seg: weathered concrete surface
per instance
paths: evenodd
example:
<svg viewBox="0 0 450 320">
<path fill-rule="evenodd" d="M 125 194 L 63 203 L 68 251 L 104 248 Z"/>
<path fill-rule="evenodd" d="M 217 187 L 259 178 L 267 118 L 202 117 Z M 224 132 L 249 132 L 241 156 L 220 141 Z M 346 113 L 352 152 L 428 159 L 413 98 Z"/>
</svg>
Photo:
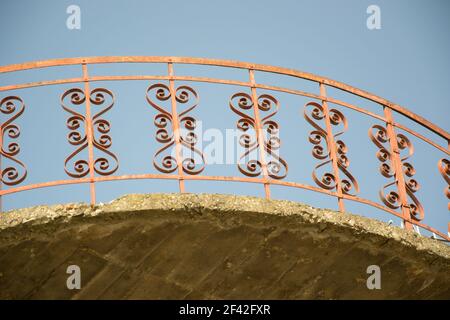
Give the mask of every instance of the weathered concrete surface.
<svg viewBox="0 0 450 320">
<path fill-rule="evenodd" d="M 450 251 L 449 246 L 379 222 L 358 216 L 317 209 L 293 202 L 225 195 L 154 194 L 125 196 L 106 205 L 100 205 L 92 208 L 84 204 L 42 206 L 3 213 L 0 219 L 0 299 L 28 298 L 35 299 L 105 299 L 109 298 L 132 299 L 207 299 L 211 298 L 276 299 L 360 299 L 450 298 Z M 373 264 L 381 266 L 382 290 L 368 290 L 366 286 L 366 267 Z M 68 290 L 66 286 L 66 267 L 73 264 L 81 266 L 81 290 Z"/>
</svg>

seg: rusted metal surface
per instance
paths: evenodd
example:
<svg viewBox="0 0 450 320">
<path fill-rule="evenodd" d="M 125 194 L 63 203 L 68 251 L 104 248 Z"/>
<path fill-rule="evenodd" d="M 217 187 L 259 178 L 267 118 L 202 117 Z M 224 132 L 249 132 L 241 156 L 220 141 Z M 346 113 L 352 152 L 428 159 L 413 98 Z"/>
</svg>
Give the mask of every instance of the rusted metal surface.
<svg viewBox="0 0 450 320">
<path fill-rule="evenodd" d="M 110 128 L 110 123 L 106 120 L 102 118 L 102 115 L 112 108 L 114 103 L 114 95 L 110 90 L 103 88 L 90 89 L 89 82 L 85 80 L 84 90 L 77 88 L 73 88 L 65 91 L 61 97 L 61 102 L 62 108 L 72 115 L 67 120 L 67 127 L 70 131 L 68 135 L 68 142 L 77 147 L 66 159 L 64 163 L 64 170 L 70 177 L 77 178 L 82 178 L 89 174 L 90 186 L 90 200 L 91 204 L 96 204 L 96 199 L 95 185 L 94 178 L 96 173 L 103 176 L 110 175 L 117 171 L 119 165 L 117 156 L 108 150 L 112 144 L 112 140 L 109 134 Z M 74 107 L 85 105 L 85 113 L 83 114 L 75 110 Z M 75 159 L 81 155 L 82 151 L 88 149 L 88 158 Z M 92 116 L 91 105 L 102 108 Z M 83 63 L 83 74 L 87 79 L 87 67 Z M 101 152 L 101 156 L 95 158 L 94 153 L 94 149 Z M 81 132 L 82 126 L 84 124 L 84 132 Z M 72 163 L 72 168 L 67 166 Z"/>
<path fill-rule="evenodd" d="M 27 170 L 25 164 L 16 157 L 20 151 L 20 147 L 16 140 L 20 135 L 20 127 L 13 122 L 22 115 L 25 109 L 25 105 L 22 99 L 16 96 L 7 96 L 0 101 L 0 112 L 8 117 L 6 120 L 2 118 L 0 128 L 0 193 L 3 185 L 14 186 L 24 181 L 27 175 Z M 9 164 L 5 167 L 2 162 L 5 159 L 9 160 Z M 1 193 L 0 194 L 0 211 L 2 210 Z"/>
<path fill-rule="evenodd" d="M 353 188 L 357 194 L 359 190 L 358 182 L 348 170 L 349 160 L 346 155 L 347 151 L 347 147 L 342 140 L 336 138 L 343 134 L 347 129 L 347 121 L 343 113 L 335 109 L 329 110 L 327 102 L 324 98 L 321 104 L 314 102 L 310 102 L 305 105 L 304 116 L 308 123 L 316 129 L 310 132 L 309 140 L 314 146 L 312 150 L 312 155 L 317 159 L 323 161 L 315 167 L 313 171 L 312 176 L 317 185 L 327 190 L 335 189 L 337 193 L 339 207 L 340 211 L 345 211 L 345 207 L 343 199 L 343 194 L 349 195 Z M 333 172 L 326 172 L 322 174 L 320 179 L 317 175 L 317 172 L 320 168 L 325 167 L 330 164 Z M 338 126 L 342 124 L 342 131 L 333 134 L 333 126 Z M 321 97 L 326 97 L 326 93 L 324 85 L 320 84 Z M 325 127 L 324 129 L 318 122 L 323 120 Z M 347 178 L 340 179 L 341 171 Z"/>
<path fill-rule="evenodd" d="M 20 145 L 15 141 L 20 135 L 20 127 L 13 122 L 22 115 L 25 109 L 25 105 L 21 98 L 14 96 L 10 96 L 3 98 L 0 102 L 0 112 L 8 116 L 7 120 L 2 121 L 0 128 L 0 156 L 9 160 L 13 163 L 4 168 L 0 168 L 1 172 L 1 183 L 10 186 L 16 185 L 22 182 L 26 178 L 27 172 L 25 164 L 16 157 L 20 151 Z"/>
<path fill-rule="evenodd" d="M 278 153 L 281 142 L 278 136 L 279 127 L 278 123 L 271 119 L 279 110 L 279 104 L 277 99 L 271 95 L 265 94 L 257 95 L 256 88 L 253 84 L 251 90 L 251 94 L 240 92 L 231 96 L 229 103 L 230 108 L 241 117 L 237 122 L 237 128 L 243 132 L 239 139 L 240 145 L 244 148 L 244 152 L 240 157 L 237 166 L 240 172 L 245 175 L 251 177 L 263 176 L 265 193 L 266 198 L 270 198 L 270 178 L 275 179 L 281 179 L 285 178 L 288 172 L 288 164 Z M 255 82 L 253 70 L 249 70 L 250 83 L 254 84 Z M 257 157 L 251 157 L 255 150 L 257 150 Z M 256 132 L 252 135 L 249 131 L 251 128 Z M 252 110 L 251 114 L 246 113 L 247 110 Z M 262 118 L 260 112 L 264 113 Z"/>
<path fill-rule="evenodd" d="M 448 185 L 445 189 L 444 193 L 449 200 L 450 200 L 450 160 L 444 158 L 439 160 L 438 166 L 440 173 L 447 183 Z M 450 201 L 448 204 L 448 208 L 450 211 Z M 450 224 L 449 222 L 449 226 L 450 228 Z M 450 233 L 450 229 L 449 227 L 449 231 Z"/>
<path fill-rule="evenodd" d="M 66 159 L 62 166 L 71 179 L 15 186 L 26 181 L 27 169 L 17 157 L 20 149 L 17 141 L 5 143 L 7 139 L 16 140 L 21 132 L 14 122 L 24 112 L 24 103 L 20 97 L 13 95 L 5 96 L 0 102 L 0 112 L 10 118 L 1 119 L 0 149 L 0 160 L 11 163 L 1 170 L 1 184 L 8 187 L 0 189 L 0 197 L 18 192 L 42 188 L 74 184 L 90 184 L 90 203 L 96 204 L 95 186 L 100 182 L 142 179 L 178 180 L 180 193 L 186 191 L 185 180 L 243 182 L 263 185 L 266 198 L 271 198 L 271 185 L 304 189 L 336 197 L 340 211 L 345 211 L 345 201 L 359 202 L 379 209 L 402 219 L 407 230 L 415 226 L 425 229 L 446 240 L 450 240 L 449 236 L 423 223 L 426 211 L 414 193 L 419 189 L 419 184 L 413 177 L 415 170 L 409 160 L 415 149 L 407 136 L 397 130 L 403 131 L 423 141 L 445 155 L 438 163 L 440 173 L 450 186 L 449 147 L 450 134 L 427 120 L 396 104 L 367 92 L 333 80 L 307 73 L 284 68 L 233 61 L 196 58 L 170 57 L 91 57 L 48 60 L 0 67 L 0 73 L 60 66 L 77 65 L 81 66 L 81 76 L 72 78 L 23 83 L 0 86 L 0 93 L 13 90 L 76 83 L 83 83 L 83 87 L 66 90 L 61 97 L 61 106 L 70 114 L 67 120 L 68 142 L 76 148 Z M 104 117 L 105 113 L 112 108 L 115 102 L 114 94 L 106 88 L 91 89 L 91 85 L 99 81 L 128 81 L 145 80 L 149 82 L 146 94 L 147 103 L 157 112 L 153 120 L 156 141 L 163 145 L 154 153 L 153 166 L 161 173 L 114 175 L 119 165 L 118 157 L 111 150 L 110 124 Z M 177 85 L 178 81 L 212 83 L 247 88 L 232 95 L 229 102 L 230 109 L 238 115 L 237 126 L 241 133 L 239 142 L 243 150 L 236 170 L 245 176 L 214 176 L 202 175 L 207 165 L 195 131 L 197 120 L 192 113 L 199 105 L 199 91 L 193 86 Z M 304 106 L 304 117 L 313 127 L 308 140 L 314 145 L 312 155 L 321 162 L 313 168 L 312 179 L 319 187 L 305 183 L 288 181 L 288 165 L 280 153 L 279 123 L 274 120 L 280 107 L 277 97 L 272 91 L 314 99 Z M 393 180 L 382 188 L 379 195 L 381 203 L 357 196 L 361 188 L 356 178 L 350 171 L 346 145 L 343 138 L 349 122 L 343 112 L 334 106 L 352 110 L 383 123 L 369 128 L 369 137 L 378 149 L 377 158 L 381 162 L 380 171 L 383 176 Z M 167 65 L 167 75 L 127 75 L 91 76 L 88 71 L 89 65 L 105 63 L 162 63 Z M 248 80 L 244 81 L 181 75 L 175 75 L 176 64 L 204 65 L 243 69 L 248 72 Z M 319 85 L 319 94 L 315 93 L 258 83 L 254 72 L 274 73 L 312 81 Z M 326 90 L 331 87 L 377 103 L 382 113 L 378 114 L 353 104 L 328 96 Z M 394 120 L 394 113 L 411 119 L 441 140 L 436 141 Z M 450 198 L 449 185 L 444 193 Z"/>
<path fill-rule="evenodd" d="M 154 123 L 157 129 L 156 134 L 156 140 L 164 145 L 155 153 L 153 161 L 154 168 L 163 173 L 172 173 L 177 170 L 178 172 L 179 188 L 180 192 L 185 192 L 184 179 L 184 174 L 193 175 L 199 174 L 205 169 L 205 159 L 202 151 L 196 148 L 197 140 L 197 136 L 194 131 L 196 127 L 196 119 L 188 114 L 197 107 L 199 103 L 199 97 L 196 91 L 192 88 L 188 86 L 180 86 L 176 88 L 173 79 L 169 79 L 169 86 L 161 83 L 153 84 L 148 87 L 146 98 L 149 104 L 159 112 L 154 119 Z M 165 110 L 160 103 L 168 100 L 172 103 L 170 111 Z M 169 76 L 173 77 L 173 66 L 169 62 L 168 67 Z M 171 146 L 175 146 L 175 158 L 170 154 Z M 185 109 L 180 112 L 176 109 L 179 103 Z M 183 153 L 183 148 L 187 148 L 188 154 Z M 162 156 L 161 160 L 157 159 Z"/>
<path fill-rule="evenodd" d="M 396 133 L 393 124 L 392 114 L 390 108 L 385 108 L 385 115 L 387 119 L 386 126 L 374 125 L 369 130 L 369 137 L 378 148 L 377 157 L 381 163 L 380 172 L 386 178 L 394 178 L 394 181 L 387 184 L 381 189 L 379 195 L 384 204 L 392 209 L 401 208 L 406 230 L 412 228 L 411 219 L 419 221 L 423 220 L 424 216 L 424 210 L 420 202 L 413 194 L 420 188 L 418 181 L 412 178 L 415 173 L 415 169 L 410 163 L 405 161 L 414 153 L 413 145 L 405 135 Z M 401 156 L 402 151 L 406 151 L 406 156 Z M 395 189 L 389 191 L 392 186 Z M 413 201 L 409 202 L 408 197 Z M 372 133 L 376 130 L 376 134 Z"/>
<path fill-rule="evenodd" d="M 331 86 L 368 99 L 380 104 L 385 105 L 422 125 L 445 139 L 450 140 L 450 134 L 422 117 L 404 108 L 385 99 L 362 90 L 334 80 L 308 73 L 286 68 L 228 60 L 185 57 L 140 56 L 109 56 L 105 57 L 92 57 L 70 58 L 48 60 L 9 65 L 0 67 L 0 73 L 48 67 L 84 64 L 121 63 L 171 63 L 188 64 L 207 65 L 256 70 L 287 75 L 309 80 Z"/>
</svg>

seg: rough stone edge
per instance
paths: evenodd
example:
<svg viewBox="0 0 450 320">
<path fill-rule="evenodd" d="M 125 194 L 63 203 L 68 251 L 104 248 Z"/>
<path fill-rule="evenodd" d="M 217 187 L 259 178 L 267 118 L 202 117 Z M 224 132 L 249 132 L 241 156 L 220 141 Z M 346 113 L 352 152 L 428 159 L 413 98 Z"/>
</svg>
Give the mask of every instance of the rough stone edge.
<svg viewBox="0 0 450 320">
<path fill-rule="evenodd" d="M 450 261 L 450 246 L 432 239 L 423 237 L 395 226 L 390 226 L 380 221 L 349 213 L 343 213 L 327 209 L 319 209 L 300 203 L 284 200 L 269 200 L 256 197 L 216 194 L 176 194 L 131 194 L 123 196 L 106 204 L 100 204 L 93 206 L 83 203 L 71 203 L 48 206 L 44 205 L 10 211 L 0 214 L 0 232 L 19 226 L 33 226 L 45 224 L 55 220 L 68 222 L 74 217 L 91 217 L 104 214 L 125 213 L 135 213 L 141 211 L 192 211 L 207 210 L 217 212 L 238 213 L 260 213 L 279 216 L 295 216 L 299 218 L 298 223 L 317 224 L 330 224 L 350 229 L 357 233 L 369 234 L 386 239 L 386 241 L 394 241 L 411 248 L 437 255 Z"/>
</svg>

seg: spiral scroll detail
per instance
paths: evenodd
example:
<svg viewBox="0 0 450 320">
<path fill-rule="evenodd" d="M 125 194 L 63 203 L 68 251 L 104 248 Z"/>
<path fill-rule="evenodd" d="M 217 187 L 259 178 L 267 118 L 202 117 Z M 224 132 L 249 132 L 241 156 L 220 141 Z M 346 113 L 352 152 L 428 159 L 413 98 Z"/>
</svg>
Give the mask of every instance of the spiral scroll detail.
<svg viewBox="0 0 450 320">
<path fill-rule="evenodd" d="M 147 102 L 158 112 L 154 118 L 154 124 L 157 129 L 155 135 L 156 140 L 164 145 L 156 151 L 153 160 L 153 164 L 156 169 L 163 173 L 171 173 L 175 171 L 179 168 L 186 174 L 195 175 L 201 173 L 205 167 L 205 161 L 203 152 L 196 147 L 198 140 L 195 130 L 197 125 L 196 119 L 188 114 L 198 106 L 199 100 L 197 92 L 191 87 L 182 85 L 177 88 L 172 93 L 170 88 L 166 85 L 161 83 L 156 83 L 148 87 L 146 93 Z M 181 106 L 185 107 L 181 112 L 177 113 L 175 119 L 171 112 L 164 109 L 162 102 L 169 100 L 173 95 L 175 102 Z M 178 152 L 173 148 L 177 145 L 181 146 L 185 152 L 181 152 L 180 157 L 180 163 L 177 163 L 177 157 L 173 155 L 173 151 Z M 178 121 L 177 126 L 179 129 L 178 142 L 174 131 L 174 121 Z"/>
<path fill-rule="evenodd" d="M 348 126 L 346 118 L 343 113 L 336 109 L 326 110 L 324 106 L 316 102 L 308 102 L 304 108 L 304 117 L 309 124 L 315 129 L 310 132 L 309 138 L 309 142 L 313 145 L 312 152 L 313 157 L 322 161 L 316 165 L 312 173 L 313 179 L 317 185 L 326 190 L 330 190 L 337 189 L 340 185 L 340 190 L 343 194 L 352 195 L 352 190 L 359 193 L 359 186 L 357 181 L 348 169 L 350 162 L 347 155 L 348 149 L 344 141 L 339 138 L 347 129 Z M 338 169 L 346 177 L 338 180 L 337 173 L 327 170 L 320 175 L 318 173 L 319 169 L 330 168 L 333 164 L 333 158 L 336 159 Z M 327 124 L 327 120 L 332 127 L 342 125 L 343 129 L 329 137 L 327 131 L 323 126 Z M 334 149 L 336 154 L 332 156 L 332 149 L 330 143 L 335 143 Z M 326 112 L 328 112 L 328 119 L 326 113 Z"/>
<path fill-rule="evenodd" d="M 62 108 L 70 114 L 65 124 L 69 130 L 67 138 L 70 144 L 77 147 L 66 159 L 64 165 L 65 172 L 71 177 L 76 178 L 81 178 L 86 176 L 90 171 L 90 165 L 88 159 L 81 157 L 81 152 L 88 148 L 89 143 L 86 128 L 88 122 L 85 115 L 75 108 L 83 106 L 86 102 L 86 95 L 85 91 L 79 88 L 73 88 L 64 92 L 61 97 L 61 102 Z M 115 99 L 113 94 L 110 90 L 103 88 L 97 88 L 89 91 L 89 101 L 93 110 L 97 109 L 89 122 L 92 123 L 92 147 L 102 155 L 95 157 L 92 164 L 94 172 L 100 175 L 105 176 L 110 175 L 117 171 L 119 165 L 117 156 L 109 150 L 112 144 L 112 139 L 109 133 L 111 126 L 109 121 L 105 120 L 102 116 L 113 107 Z"/>
<path fill-rule="evenodd" d="M 244 175 L 251 177 L 256 177 L 262 174 L 263 163 L 256 157 L 252 157 L 253 153 L 262 145 L 265 155 L 269 160 L 264 164 L 267 169 L 267 174 L 269 178 L 280 180 L 286 177 L 288 172 L 288 164 L 279 154 L 281 142 L 279 135 L 279 125 L 271 118 L 278 112 L 279 106 L 278 100 L 268 94 L 263 94 L 257 97 L 256 106 L 251 96 L 246 93 L 240 92 L 231 96 L 229 103 L 230 109 L 240 117 L 237 122 L 237 128 L 241 133 L 239 140 L 239 144 L 244 150 L 239 158 L 238 165 L 238 170 Z M 258 140 L 256 120 L 254 114 L 248 111 L 257 108 L 264 115 L 261 120 L 261 129 L 263 132 L 263 141 Z"/>
<path fill-rule="evenodd" d="M 439 160 L 438 166 L 440 173 L 444 179 L 447 183 L 447 187 L 445 188 L 444 193 L 449 200 L 450 200 L 450 160 L 444 158 Z M 450 210 L 450 201 L 448 204 L 448 210 Z"/>
<path fill-rule="evenodd" d="M 20 147 L 16 140 L 20 135 L 20 127 L 13 122 L 22 115 L 25 109 L 25 105 L 22 99 L 17 96 L 7 96 L 0 101 L 0 112 L 10 118 L 1 123 L 0 130 L 2 143 L 0 151 L 0 155 L 8 160 L 11 164 L 1 169 L 0 174 L 2 183 L 9 186 L 16 185 L 24 181 L 27 175 L 27 170 L 25 164 L 16 157 L 20 151 Z"/>
<path fill-rule="evenodd" d="M 406 153 L 406 155 L 400 157 L 399 160 L 401 164 L 402 172 L 395 172 L 394 155 L 391 150 L 389 145 L 391 141 L 387 131 L 386 127 L 379 125 L 373 125 L 368 132 L 371 141 L 377 146 L 378 150 L 376 156 L 380 163 L 379 171 L 384 177 L 389 179 L 394 178 L 394 181 L 388 183 L 381 188 L 379 192 L 379 198 L 388 208 L 397 209 L 403 205 L 400 193 L 398 189 L 398 175 L 403 175 L 405 183 L 404 184 L 407 196 L 411 201 L 404 199 L 402 200 L 409 202 L 405 207 L 409 208 L 410 215 L 414 220 L 421 221 L 424 217 L 424 209 L 415 194 L 420 188 L 418 181 L 413 178 L 416 171 L 412 164 L 407 161 L 414 154 L 414 147 L 410 140 L 404 135 L 399 133 L 395 135 L 396 143 L 400 152 Z"/>
</svg>

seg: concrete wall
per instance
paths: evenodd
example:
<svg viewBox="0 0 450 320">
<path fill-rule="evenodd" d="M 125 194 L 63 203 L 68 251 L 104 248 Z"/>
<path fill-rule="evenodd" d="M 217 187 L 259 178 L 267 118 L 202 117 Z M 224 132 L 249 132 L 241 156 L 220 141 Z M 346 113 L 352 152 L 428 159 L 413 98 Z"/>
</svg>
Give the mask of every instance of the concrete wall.
<svg viewBox="0 0 450 320">
<path fill-rule="evenodd" d="M 0 219 L 0 299 L 30 298 L 35 299 L 104 299 L 108 298 L 131 299 L 236 299 L 356 299 L 450 298 L 450 246 L 380 222 L 353 215 L 318 209 L 292 202 L 223 195 L 156 194 L 125 196 L 109 204 L 92 207 L 82 204 L 42 206 L 3 213 Z M 81 290 L 68 290 L 66 285 L 68 265 L 78 265 L 81 269 Z M 369 265 L 378 265 L 381 269 L 381 290 L 369 290 L 365 284 L 369 275 L 365 272 Z"/>
</svg>

